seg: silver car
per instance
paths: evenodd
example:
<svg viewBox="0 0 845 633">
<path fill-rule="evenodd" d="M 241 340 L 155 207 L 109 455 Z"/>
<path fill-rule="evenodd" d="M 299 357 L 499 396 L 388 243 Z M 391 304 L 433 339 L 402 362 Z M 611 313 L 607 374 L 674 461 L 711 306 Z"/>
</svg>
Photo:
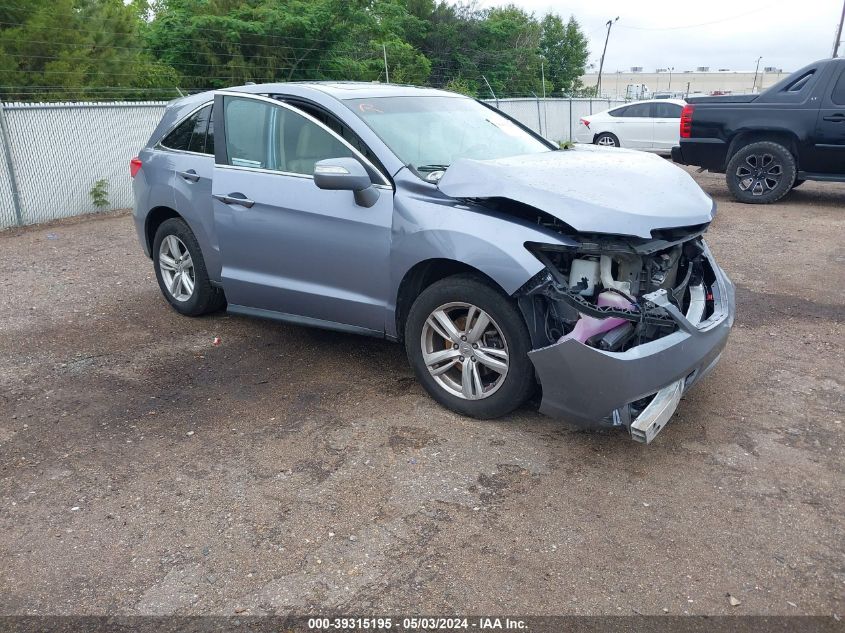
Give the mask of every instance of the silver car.
<svg viewBox="0 0 845 633">
<path fill-rule="evenodd" d="M 541 389 L 540 411 L 586 428 L 619 427 L 647 443 L 666 425 L 684 392 L 716 365 L 734 319 L 734 286 L 715 262 L 702 237 L 715 213 L 714 203 L 685 172 L 658 157 L 637 152 L 589 147 L 563 151 L 492 107 L 467 97 L 432 89 L 361 83 L 283 83 L 245 86 L 195 95 L 171 102 L 146 147 L 130 162 L 135 196 L 134 220 L 143 250 L 151 257 L 164 298 L 180 313 L 194 317 L 226 307 L 229 312 L 403 341 L 416 376 L 435 400 L 461 414 L 488 419 L 509 413 Z"/>
</svg>

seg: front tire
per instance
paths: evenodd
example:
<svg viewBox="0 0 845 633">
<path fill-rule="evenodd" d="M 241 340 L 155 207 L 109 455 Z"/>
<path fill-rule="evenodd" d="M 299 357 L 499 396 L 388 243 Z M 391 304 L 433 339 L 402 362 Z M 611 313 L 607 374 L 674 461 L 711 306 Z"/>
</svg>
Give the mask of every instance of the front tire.
<svg viewBox="0 0 845 633">
<path fill-rule="evenodd" d="M 620 141 L 617 136 L 611 133 L 604 132 L 597 135 L 594 140 L 594 144 L 605 147 L 621 147 Z"/>
<path fill-rule="evenodd" d="M 743 203 L 758 204 L 768 204 L 778 201 L 789 192 L 795 183 L 797 171 L 796 161 L 789 149 L 778 143 L 767 141 L 762 141 L 749 144 L 739 149 L 729 160 L 726 171 L 726 179 L 728 187 L 735 199 Z"/>
<path fill-rule="evenodd" d="M 526 326 L 517 308 L 508 298 L 475 275 L 456 275 L 434 283 L 421 293 L 412 306 L 406 323 L 405 344 L 410 363 L 418 379 L 430 395 L 443 406 L 463 415 L 485 419 L 497 418 L 511 412 L 525 402 L 535 385 L 533 367 L 527 355 L 530 348 L 530 337 Z"/>
<path fill-rule="evenodd" d="M 162 223 L 155 235 L 152 250 L 156 275 L 162 294 L 175 310 L 186 316 L 198 316 L 219 310 L 226 304 L 222 290 L 211 285 L 199 244 L 190 228 L 181 218 L 171 218 Z"/>
</svg>

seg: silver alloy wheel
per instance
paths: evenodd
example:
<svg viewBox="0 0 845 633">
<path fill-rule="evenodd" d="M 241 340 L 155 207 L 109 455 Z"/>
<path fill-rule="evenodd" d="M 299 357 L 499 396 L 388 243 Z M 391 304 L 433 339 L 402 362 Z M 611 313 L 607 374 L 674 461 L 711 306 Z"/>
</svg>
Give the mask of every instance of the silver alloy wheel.
<svg viewBox="0 0 845 633">
<path fill-rule="evenodd" d="M 165 236 L 160 246 L 158 260 L 161 274 L 165 285 L 173 298 L 181 302 L 188 301 L 193 294 L 196 280 L 194 266 L 190 253 L 184 243 L 173 234 Z"/>
<path fill-rule="evenodd" d="M 608 135 L 605 135 L 598 138 L 596 142 L 597 145 L 603 146 L 616 147 L 616 143 L 612 137 Z"/>
<path fill-rule="evenodd" d="M 509 369 L 509 358 L 506 340 L 501 329 L 488 313 L 471 304 L 460 302 L 452 302 L 436 308 L 426 320 L 421 333 L 421 346 L 423 359 L 430 373 L 437 383 L 450 394 L 469 400 L 477 400 L 489 397 L 499 389 L 504 382 Z"/>
<path fill-rule="evenodd" d="M 750 191 L 753 196 L 760 196 L 776 188 L 780 182 L 783 172 L 782 165 L 776 160 L 772 154 L 765 153 L 763 154 L 752 154 L 745 158 L 745 162 L 738 167 L 735 174 L 740 190 L 745 191 Z"/>
</svg>

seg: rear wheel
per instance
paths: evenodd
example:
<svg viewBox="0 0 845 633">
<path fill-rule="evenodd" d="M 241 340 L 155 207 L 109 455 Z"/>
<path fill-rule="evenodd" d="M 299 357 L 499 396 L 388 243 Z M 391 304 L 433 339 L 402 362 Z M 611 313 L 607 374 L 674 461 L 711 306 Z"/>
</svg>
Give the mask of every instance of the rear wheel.
<svg viewBox="0 0 845 633">
<path fill-rule="evenodd" d="M 197 316 L 221 309 L 225 304 L 225 299 L 222 291 L 211 284 L 199 245 L 192 231 L 181 218 L 171 218 L 162 223 L 156 233 L 153 243 L 153 253 L 156 276 L 162 293 L 173 308 L 182 314 L 190 316 Z"/>
<path fill-rule="evenodd" d="M 435 283 L 422 292 L 411 308 L 405 330 L 406 351 L 417 377 L 431 396 L 442 405 L 461 414 L 479 418 L 496 418 L 511 412 L 525 402 L 534 386 L 533 367 L 527 355 L 530 348 L 530 338 L 525 324 L 517 309 L 509 299 L 475 275 L 457 275 Z"/>
<path fill-rule="evenodd" d="M 731 158 L 727 165 L 726 176 L 727 185 L 733 196 L 740 202 L 756 204 L 766 204 L 776 202 L 789 192 L 796 179 L 797 168 L 795 160 L 791 152 L 781 144 L 768 141 L 762 141 L 749 144 L 739 149 Z"/>
<path fill-rule="evenodd" d="M 594 144 L 607 147 L 620 147 L 621 145 L 619 140 L 617 136 L 611 133 L 604 132 L 597 135 L 594 140 Z"/>
</svg>

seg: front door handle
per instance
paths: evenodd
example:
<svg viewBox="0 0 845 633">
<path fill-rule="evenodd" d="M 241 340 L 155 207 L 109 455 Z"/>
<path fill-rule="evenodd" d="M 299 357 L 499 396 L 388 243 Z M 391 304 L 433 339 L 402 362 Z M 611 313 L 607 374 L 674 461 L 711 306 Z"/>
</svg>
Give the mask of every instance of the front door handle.
<svg viewBox="0 0 845 633">
<path fill-rule="evenodd" d="M 191 169 L 190 170 L 177 172 L 178 175 L 184 179 L 191 182 L 197 182 L 200 180 L 200 176 L 196 172 L 195 170 Z"/>
<path fill-rule="evenodd" d="M 830 116 L 823 117 L 824 121 L 837 122 L 845 122 L 845 113 L 837 113 Z"/>
<path fill-rule="evenodd" d="M 231 193 L 233 194 L 225 195 L 213 194 L 212 197 L 225 203 L 225 204 L 238 205 L 248 208 L 250 208 L 254 205 L 254 201 L 247 198 L 242 193 Z"/>
</svg>

